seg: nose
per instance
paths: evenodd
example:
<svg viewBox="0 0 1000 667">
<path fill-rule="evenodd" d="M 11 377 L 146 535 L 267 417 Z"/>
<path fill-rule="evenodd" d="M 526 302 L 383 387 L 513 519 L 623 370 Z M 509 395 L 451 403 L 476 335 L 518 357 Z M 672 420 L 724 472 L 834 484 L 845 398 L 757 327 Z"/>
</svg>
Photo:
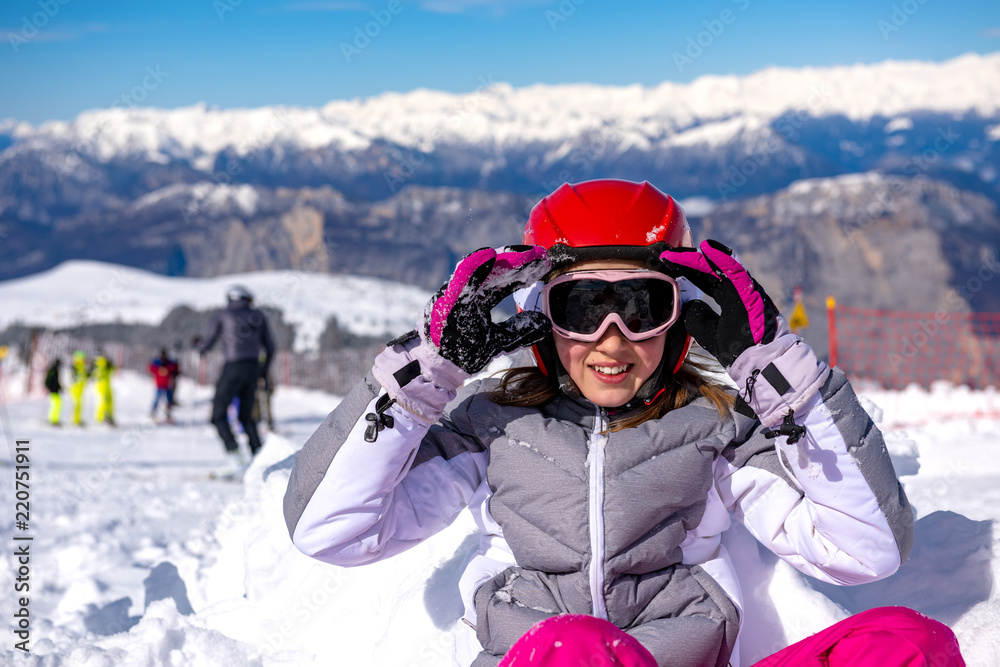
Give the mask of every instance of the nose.
<svg viewBox="0 0 1000 667">
<path fill-rule="evenodd" d="M 596 347 L 599 351 L 608 352 L 618 350 L 626 346 L 628 340 L 622 332 L 617 324 L 611 323 L 598 341 Z"/>
</svg>

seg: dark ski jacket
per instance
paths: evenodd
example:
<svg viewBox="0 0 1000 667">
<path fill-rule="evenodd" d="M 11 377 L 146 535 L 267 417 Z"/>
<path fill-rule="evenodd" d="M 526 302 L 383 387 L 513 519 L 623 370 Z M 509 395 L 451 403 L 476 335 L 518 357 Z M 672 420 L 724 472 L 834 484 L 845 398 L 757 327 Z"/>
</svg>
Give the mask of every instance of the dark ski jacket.
<svg viewBox="0 0 1000 667">
<path fill-rule="evenodd" d="M 62 387 L 59 376 L 61 365 L 53 363 L 48 367 L 44 381 L 46 389 L 51 393 L 59 393 Z"/>
<path fill-rule="evenodd" d="M 258 360 L 262 350 L 266 351 L 266 357 L 262 364 L 260 371 L 261 376 L 266 374 L 274 354 L 275 347 L 265 315 L 259 310 L 251 307 L 245 299 L 229 302 L 227 308 L 215 312 L 202 341 L 197 345 L 199 352 L 203 353 L 211 349 L 217 340 L 221 338 L 225 362 L 252 360 Z"/>
</svg>

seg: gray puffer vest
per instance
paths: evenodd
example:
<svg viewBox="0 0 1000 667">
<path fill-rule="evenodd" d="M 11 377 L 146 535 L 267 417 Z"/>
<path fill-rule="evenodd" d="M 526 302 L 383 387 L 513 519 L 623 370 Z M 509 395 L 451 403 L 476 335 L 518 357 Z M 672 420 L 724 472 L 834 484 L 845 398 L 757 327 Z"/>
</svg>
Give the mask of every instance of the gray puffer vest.
<svg viewBox="0 0 1000 667">
<path fill-rule="evenodd" d="M 721 454 L 733 459 L 740 441 L 749 436 L 758 422 L 737 415 L 723 420 L 714 406 L 704 398 L 635 428 L 607 433 L 608 413 L 587 402 L 562 396 L 540 408 L 498 407 L 481 392 L 458 402 L 442 424 L 431 428 L 422 450 L 433 440 L 445 451 L 460 443 L 450 440 L 457 436 L 468 446 L 469 435 L 490 453 L 486 479 L 493 493 L 489 507 L 518 563 L 481 587 L 476 595 L 477 635 L 486 652 L 473 665 L 492 665 L 536 622 L 558 613 L 589 614 L 603 617 L 637 637 L 655 656 L 682 656 L 698 665 L 726 665 L 740 625 L 736 608 L 717 582 L 697 565 L 684 565 L 681 544 L 702 521 L 713 480 L 713 464 Z M 740 454 L 743 459 L 773 446 L 762 438 Z"/>
<path fill-rule="evenodd" d="M 795 422 L 809 427 L 800 442 L 766 438 L 761 422 L 733 411 L 723 416 L 703 398 L 633 428 L 608 433 L 606 412 L 586 401 L 563 395 L 538 408 L 499 406 L 486 395 L 497 381 L 469 383 L 430 424 L 395 404 L 386 409 L 395 419 L 371 440 L 366 437 L 382 388 L 370 375 L 343 400 L 297 454 L 283 505 L 291 539 L 303 553 L 335 565 L 354 566 L 389 558 L 444 529 L 467 507 L 483 531 L 480 547 L 459 582 L 466 619 L 476 630 L 459 625 L 456 658 L 462 665 L 493 666 L 535 623 L 562 612 L 605 617 L 638 639 L 662 665 L 724 666 L 734 652 L 743 598 L 739 578 L 723 544 L 734 516 L 766 547 L 804 573 L 841 586 L 873 581 L 895 572 L 912 547 L 913 515 L 878 430 L 860 405 L 843 373 L 834 368 L 804 397 L 786 390 L 780 400 L 802 405 Z M 777 402 L 760 408 L 775 413 Z"/>
</svg>

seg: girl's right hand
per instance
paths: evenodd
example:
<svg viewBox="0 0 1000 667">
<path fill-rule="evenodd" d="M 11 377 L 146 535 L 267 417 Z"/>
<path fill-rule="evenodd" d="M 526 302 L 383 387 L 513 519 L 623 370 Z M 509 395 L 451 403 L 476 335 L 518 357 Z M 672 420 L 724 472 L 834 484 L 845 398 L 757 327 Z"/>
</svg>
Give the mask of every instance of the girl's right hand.
<svg viewBox="0 0 1000 667">
<path fill-rule="evenodd" d="M 491 312 L 502 300 L 517 290 L 537 282 L 550 270 L 551 265 L 544 246 L 515 245 L 497 250 L 486 248 L 475 251 L 460 261 L 449 281 L 439 290 L 425 307 L 422 326 L 419 331 L 423 344 L 470 375 L 482 370 L 496 357 L 539 342 L 551 331 L 551 322 L 542 312 L 524 311 L 500 323 L 493 323 Z"/>
</svg>

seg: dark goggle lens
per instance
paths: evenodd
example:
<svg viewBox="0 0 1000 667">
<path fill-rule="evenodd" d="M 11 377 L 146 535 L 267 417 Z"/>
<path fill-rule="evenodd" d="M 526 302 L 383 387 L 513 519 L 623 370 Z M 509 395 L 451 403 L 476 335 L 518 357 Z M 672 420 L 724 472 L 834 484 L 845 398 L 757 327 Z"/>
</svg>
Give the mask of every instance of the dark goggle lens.
<svg viewBox="0 0 1000 667">
<path fill-rule="evenodd" d="M 661 280 L 637 278 L 611 282 L 602 280 L 586 279 L 570 281 L 553 286 L 549 294 L 550 317 L 555 325 L 566 330 L 586 335 L 594 333 L 609 314 L 617 313 L 633 333 L 647 332 L 669 321 L 674 309 L 674 292 L 671 284 Z"/>
</svg>

